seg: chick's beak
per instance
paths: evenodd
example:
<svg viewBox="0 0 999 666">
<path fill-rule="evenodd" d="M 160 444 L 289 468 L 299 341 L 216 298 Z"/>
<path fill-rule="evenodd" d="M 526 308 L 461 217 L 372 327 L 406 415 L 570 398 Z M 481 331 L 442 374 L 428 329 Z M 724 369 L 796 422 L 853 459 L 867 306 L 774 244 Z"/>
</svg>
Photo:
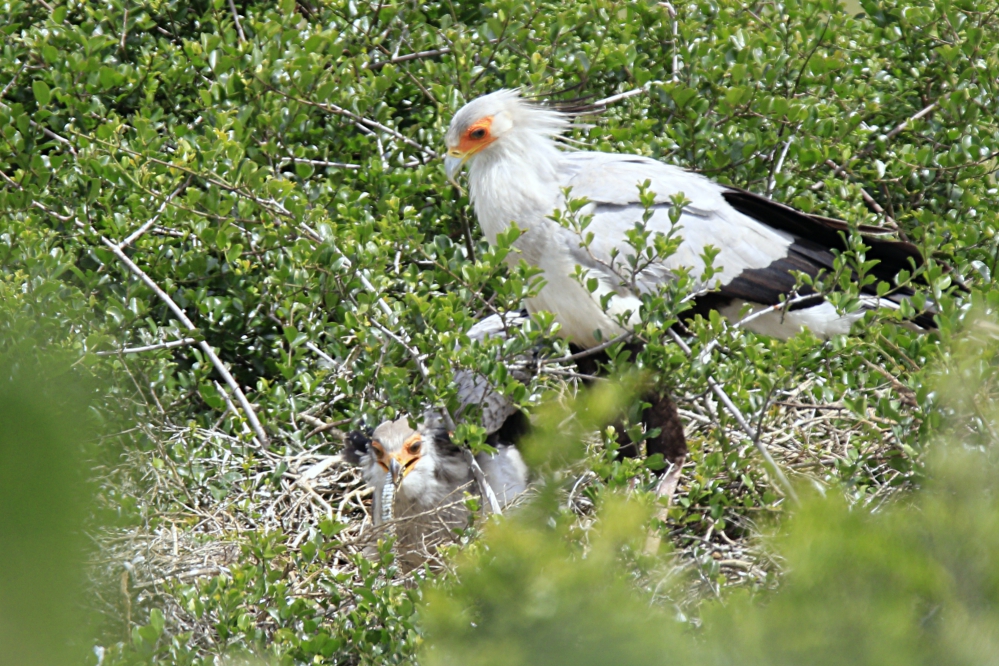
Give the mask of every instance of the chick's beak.
<svg viewBox="0 0 999 666">
<path fill-rule="evenodd" d="M 389 457 L 388 470 L 392 478 L 394 484 L 398 486 L 406 475 L 413 469 L 415 465 L 420 459 L 420 455 L 412 455 L 404 452 L 393 454 Z"/>
</svg>

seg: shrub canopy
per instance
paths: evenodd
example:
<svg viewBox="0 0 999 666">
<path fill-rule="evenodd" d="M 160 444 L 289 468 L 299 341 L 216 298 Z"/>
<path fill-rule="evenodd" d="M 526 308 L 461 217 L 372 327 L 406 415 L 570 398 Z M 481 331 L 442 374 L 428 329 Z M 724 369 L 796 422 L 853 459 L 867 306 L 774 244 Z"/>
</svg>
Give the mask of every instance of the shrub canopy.
<svg viewBox="0 0 999 666">
<path fill-rule="evenodd" d="M 478 369 L 529 412 L 548 392 L 575 391 L 575 378 L 556 368 L 524 385 L 500 361 L 532 348 L 552 356 L 563 354 L 550 316 L 541 315 L 505 344 L 472 345 L 464 334 L 478 317 L 518 307 L 538 278 L 530 267 L 505 266 L 515 231 L 495 248 L 482 243 L 467 198 L 446 183 L 439 157 L 450 114 L 475 96 L 504 86 L 560 101 L 618 99 L 571 136 L 597 150 L 648 154 L 801 208 L 912 239 L 932 259 L 920 278 L 938 306 L 940 333 L 917 336 L 881 315 L 868 315 L 852 336 L 823 342 L 806 334 L 784 343 L 736 331 L 716 319 L 692 324 L 689 357 L 667 338 L 684 293 L 650 301 L 639 333 L 649 344 L 637 357 L 611 347 L 612 370 L 634 363 L 677 397 L 691 426 L 691 458 L 675 506 L 656 524 L 680 550 L 752 535 L 758 517 L 776 514 L 786 504 L 753 443 L 773 447 L 779 464 L 797 478 L 832 488 L 859 506 L 878 503 L 919 478 L 925 445 L 955 413 L 972 418 L 957 429 L 962 440 L 995 438 L 974 399 L 943 407 L 927 369 L 950 363 L 954 338 L 971 306 L 984 313 L 998 308 L 999 13 L 994 1 L 862 3 L 848 10 L 833 0 L 671 3 L 607 1 L 341 2 L 337 0 L 11 0 L 3 5 L 5 35 L 0 70 L 0 349 L 71 358 L 71 373 L 101 375 L 89 416 L 108 434 L 90 463 L 100 472 L 100 514 L 147 535 L 164 528 L 208 540 L 199 516 L 224 506 L 226 535 L 250 534 L 229 574 L 167 590 L 151 572 L 159 596 L 112 603 L 104 646 L 129 637 L 117 654 L 192 661 L 233 646 L 268 644 L 281 659 L 385 662 L 412 654 L 420 640 L 412 602 L 419 595 L 387 583 L 380 568 L 357 561 L 339 578 L 307 578 L 333 555 L 341 529 L 359 529 L 363 515 L 342 485 L 311 499 L 327 523 L 295 516 L 294 536 L 272 532 L 262 502 L 295 496 L 301 456 L 337 452 L 336 427 L 420 412 L 429 405 L 456 408 L 452 374 L 460 366 Z M 603 493 L 625 487 L 641 467 L 592 446 L 583 463 L 597 505 Z M 710 378 L 723 385 L 757 434 L 748 433 L 708 399 Z M 864 266 L 863 246 L 854 243 L 828 285 Z M 165 625 L 164 598 L 203 621 Z M 324 588 L 285 587 L 279 571 L 304 566 L 302 578 Z M 454 436 L 474 447 L 483 445 L 473 414 Z M 711 586 L 747 581 L 700 562 Z M 845 306 L 857 294 L 848 285 L 836 301 Z"/>
</svg>

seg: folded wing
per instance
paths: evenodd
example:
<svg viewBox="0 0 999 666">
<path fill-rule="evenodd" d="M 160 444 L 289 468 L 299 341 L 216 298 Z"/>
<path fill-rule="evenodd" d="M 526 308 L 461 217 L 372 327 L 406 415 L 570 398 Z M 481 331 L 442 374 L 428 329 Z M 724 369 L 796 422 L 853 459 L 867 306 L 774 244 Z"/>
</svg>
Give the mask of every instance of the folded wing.
<svg viewBox="0 0 999 666">
<path fill-rule="evenodd" d="M 571 189 L 571 197 L 590 201 L 581 213 L 593 216 L 587 231 L 595 238 L 588 248 L 580 248 L 578 235 L 565 241 L 575 261 L 622 294 L 630 289 L 639 293 L 653 290 L 680 267 L 688 267 L 696 278 L 702 275 L 704 247 L 711 245 L 720 250 L 714 264 L 721 269 L 710 281 L 721 283 L 695 303 L 695 313 L 716 309 L 731 318 L 746 304 L 755 309 L 776 305 L 789 295 L 808 296 L 815 293 L 805 286 L 795 291 L 797 271 L 813 276 L 832 269 L 836 251 L 847 249 L 843 235 L 850 230 L 846 223 L 804 213 L 743 190 L 718 184 L 702 176 L 641 156 L 580 152 L 566 154 L 561 181 Z M 653 231 L 668 233 L 673 226 L 669 218 L 670 197 L 681 192 L 694 204 L 685 207 L 676 230 L 683 239 L 678 251 L 661 263 L 650 266 L 634 277 L 633 285 L 620 286 L 622 274 L 631 277 L 623 260 L 635 250 L 627 245 L 625 233 L 641 221 L 646 208 L 640 203 L 639 184 L 647 182 L 655 197 L 648 226 Z M 765 315 L 749 329 L 784 338 L 807 326 L 820 336 L 844 332 L 859 315 L 841 316 L 816 293 L 813 298 L 797 299 L 790 312 Z M 880 261 L 871 272 L 880 280 L 891 282 L 900 269 L 912 270 L 924 261 L 915 245 L 864 235 L 868 258 Z M 864 288 L 866 307 L 893 307 L 912 294 L 912 289 L 897 289 L 888 297 L 877 299 L 874 284 Z M 922 314 L 913 322 L 922 328 L 933 328 L 932 315 Z M 618 260 L 612 261 L 616 249 Z"/>
</svg>

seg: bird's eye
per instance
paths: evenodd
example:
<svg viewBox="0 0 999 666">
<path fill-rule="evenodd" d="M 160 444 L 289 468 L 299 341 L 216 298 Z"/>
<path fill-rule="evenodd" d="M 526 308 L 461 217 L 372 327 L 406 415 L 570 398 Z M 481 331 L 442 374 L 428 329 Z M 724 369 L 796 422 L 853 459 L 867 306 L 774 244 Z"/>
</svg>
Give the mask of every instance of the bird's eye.
<svg viewBox="0 0 999 666">
<path fill-rule="evenodd" d="M 409 446 L 409 451 L 411 455 L 416 455 L 420 452 L 421 446 L 421 442 L 417 441 Z"/>
<path fill-rule="evenodd" d="M 376 458 L 382 458 L 384 455 L 384 450 L 379 442 L 371 442 L 371 446 L 374 452 Z"/>
<path fill-rule="evenodd" d="M 478 128 L 469 132 L 469 137 L 474 140 L 479 140 L 485 137 L 487 131 L 483 128 Z"/>
</svg>

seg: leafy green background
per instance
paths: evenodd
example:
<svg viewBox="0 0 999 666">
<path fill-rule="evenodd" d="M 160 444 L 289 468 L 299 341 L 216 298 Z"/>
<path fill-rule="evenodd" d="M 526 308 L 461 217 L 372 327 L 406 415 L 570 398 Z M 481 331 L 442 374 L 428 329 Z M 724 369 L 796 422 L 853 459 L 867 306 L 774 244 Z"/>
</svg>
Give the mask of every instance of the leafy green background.
<svg viewBox="0 0 999 666">
<path fill-rule="evenodd" d="M 634 362 L 677 397 L 689 425 L 691 455 L 673 508 L 651 522 L 693 574 L 692 596 L 659 597 L 654 583 L 672 560 L 602 556 L 570 588 L 600 576 L 631 576 L 659 606 L 699 619 L 701 600 L 737 588 L 763 595 L 781 575 L 780 555 L 753 555 L 764 576 L 735 576 L 711 555 L 728 543 L 752 543 L 786 512 L 788 502 L 731 416 L 704 403 L 710 376 L 723 385 L 794 482 L 837 496 L 858 512 L 908 500 L 937 437 L 986 446 L 995 440 L 987 352 L 973 343 L 995 337 L 987 319 L 999 305 L 996 289 L 999 18 L 995 2 L 864 3 L 849 10 L 834 2 L 740 3 L 489 2 L 473 3 L 148 1 L 5 3 L 0 71 L 0 351 L 21 365 L 55 357 L 57 383 L 85 382 L 87 426 L 102 435 L 80 448 L 78 466 L 94 470 L 95 507 L 86 528 L 97 543 L 95 643 L 109 662 L 203 663 L 221 652 L 244 651 L 281 662 L 380 663 L 410 660 L 425 638 L 415 614 L 421 588 L 398 584 L 390 552 L 378 564 L 343 555 L 343 533 L 359 528 L 362 511 L 304 527 L 303 538 L 260 527 L 295 455 L 339 451 L 336 429 L 437 405 L 456 408 L 452 377 L 456 367 L 478 368 L 529 412 L 552 393 L 567 401 L 576 389 L 573 377 L 549 371 L 523 386 L 498 361 L 531 348 L 556 357 L 565 350 L 543 314 L 505 346 L 469 344 L 463 333 L 482 315 L 517 307 L 538 283 L 529 267 L 505 268 L 510 241 L 491 249 L 481 241 L 467 198 L 447 185 L 438 156 L 449 116 L 467 100 L 504 86 L 563 100 L 597 100 L 639 89 L 572 134 L 593 149 L 646 154 L 829 216 L 881 226 L 917 243 L 933 261 L 925 276 L 940 310 L 940 333 L 921 337 L 873 314 L 849 336 L 826 343 L 805 335 L 783 344 L 702 320 L 692 326 L 693 361 L 663 335 L 675 308 L 648 313 L 640 333 L 651 342 L 637 359 L 613 348 L 612 372 Z M 603 505 L 628 492 L 646 499 L 653 480 L 638 463 L 619 461 L 594 437 L 567 471 L 544 467 L 566 533 L 541 548 L 553 558 L 576 557 Z M 165 531 L 233 547 L 226 572 L 156 583 L 154 595 L 140 593 L 114 542 L 115 536 Z M 861 518 L 834 507 L 832 517 L 804 510 L 786 550 L 792 572 L 812 538 L 866 544 L 905 518 Z M 191 344 L 137 353 L 112 352 L 189 338 L 210 344 L 251 403 L 268 441 L 262 442 L 203 349 Z M 773 655 L 765 631 L 802 636 L 800 626 L 764 619 L 732 630 L 746 650 Z M 123 252 L 191 318 L 190 331 L 108 247 L 143 229 Z M 911 539 L 972 539 L 943 520 L 883 542 L 890 551 L 914 550 Z M 826 429 L 807 439 L 790 403 L 827 407 Z M 241 520 L 209 535 L 199 530 L 200 513 L 223 504 Z M 920 599 L 936 599 L 948 591 L 902 563 L 898 568 Z M 985 584 L 979 605 L 951 612 L 986 618 L 997 597 Z M 799 617 L 791 582 L 785 604 L 770 603 L 771 617 Z M 506 539 L 474 541 L 468 558 L 485 548 L 519 550 Z M 477 447 L 484 436 L 472 417 L 457 436 Z M 645 604 L 614 587 L 607 605 Z M 971 287 L 956 297 L 945 262 Z M 572 487 L 585 474 L 585 506 L 572 503 Z M 843 255 L 844 266 L 863 264 L 862 248 Z M 837 587 L 803 572 L 819 594 Z M 611 642 L 633 641 L 623 621 Z M 450 626 L 430 612 L 427 626 Z"/>
</svg>

